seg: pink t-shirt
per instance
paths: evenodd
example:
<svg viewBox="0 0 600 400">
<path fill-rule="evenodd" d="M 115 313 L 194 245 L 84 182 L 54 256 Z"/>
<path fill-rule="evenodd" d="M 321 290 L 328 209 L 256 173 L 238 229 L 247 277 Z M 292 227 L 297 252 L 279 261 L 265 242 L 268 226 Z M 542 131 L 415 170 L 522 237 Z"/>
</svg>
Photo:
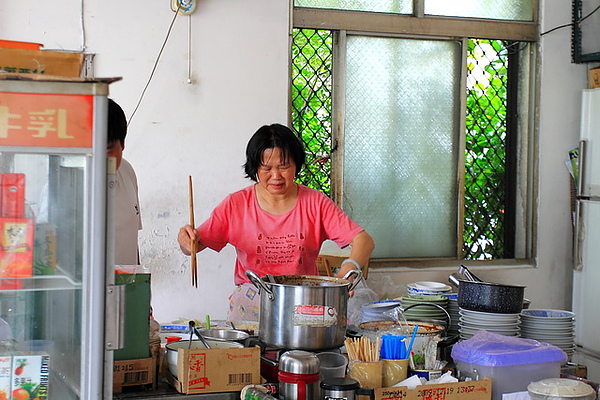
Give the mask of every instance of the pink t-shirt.
<svg viewBox="0 0 600 400">
<path fill-rule="evenodd" d="M 199 227 L 201 243 L 216 251 L 220 251 L 226 244 L 231 243 L 236 249 L 237 256 L 233 282 L 237 285 L 249 281 L 244 272 L 249 269 L 261 276 L 268 274 L 279 275 L 295 274 L 318 275 L 318 270 L 315 262 L 323 242 L 327 239 L 334 241 L 342 248 L 350 244 L 354 237 L 363 230 L 358 224 L 353 221 L 330 199 L 320 192 L 298 184 L 298 196 L 296 204 L 293 209 L 283 215 L 274 215 L 266 212 L 260 208 L 256 199 L 254 184 L 226 197 L 214 210 L 208 220 Z"/>
</svg>

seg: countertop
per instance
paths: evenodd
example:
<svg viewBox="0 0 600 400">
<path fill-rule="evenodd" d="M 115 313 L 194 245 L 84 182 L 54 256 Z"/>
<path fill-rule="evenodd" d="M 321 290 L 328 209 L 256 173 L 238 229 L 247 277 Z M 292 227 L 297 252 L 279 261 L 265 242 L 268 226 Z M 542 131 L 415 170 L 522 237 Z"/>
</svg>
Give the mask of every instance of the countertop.
<svg viewBox="0 0 600 400">
<path fill-rule="evenodd" d="M 113 395 L 113 399 L 171 399 L 180 400 L 184 399 L 189 400 L 240 400 L 240 392 L 209 393 L 205 394 L 183 394 L 179 393 L 169 384 L 165 381 L 161 381 L 157 385 L 156 389 L 152 389 L 151 385 L 143 386 L 124 386 L 121 393 Z"/>
</svg>

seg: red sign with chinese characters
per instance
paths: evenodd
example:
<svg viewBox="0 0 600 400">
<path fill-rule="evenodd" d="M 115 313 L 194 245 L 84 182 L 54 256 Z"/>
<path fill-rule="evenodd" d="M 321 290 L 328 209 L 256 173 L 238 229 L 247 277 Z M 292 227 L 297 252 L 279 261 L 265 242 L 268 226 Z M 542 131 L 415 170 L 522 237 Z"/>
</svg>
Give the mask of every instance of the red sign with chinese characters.
<svg viewBox="0 0 600 400">
<path fill-rule="evenodd" d="M 75 95 L 27 93 L 0 93 L 0 146 L 71 147 L 92 148 L 93 121 L 93 95 Z"/>
</svg>

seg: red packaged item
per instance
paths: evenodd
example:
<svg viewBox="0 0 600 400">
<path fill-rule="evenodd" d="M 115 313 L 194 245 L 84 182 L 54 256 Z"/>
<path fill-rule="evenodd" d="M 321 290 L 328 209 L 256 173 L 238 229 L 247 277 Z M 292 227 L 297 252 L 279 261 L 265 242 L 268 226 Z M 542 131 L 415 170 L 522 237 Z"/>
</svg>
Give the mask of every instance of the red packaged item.
<svg viewBox="0 0 600 400">
<path fill-rule="evenodd" d="M 33 272 L 33 250 L 34 228 L 33 221 L 29 219 L 5 218 L 0 218 L 0 289 L 12 289 L 21 287 L 21 278 L 31 277 Z"/>
<path fill-rule="evenodd" d="M 6 173 L 2 175 L 2 193 L 0 217 L 11 218 L 25 218 L 25 175 L 18 173 Z"/>
</svg>

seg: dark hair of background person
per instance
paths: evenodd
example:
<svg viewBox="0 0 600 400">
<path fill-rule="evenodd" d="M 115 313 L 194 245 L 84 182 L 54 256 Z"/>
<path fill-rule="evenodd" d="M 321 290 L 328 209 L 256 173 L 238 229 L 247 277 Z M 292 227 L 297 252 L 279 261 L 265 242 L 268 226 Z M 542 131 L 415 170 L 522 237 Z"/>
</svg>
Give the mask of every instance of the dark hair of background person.
<svg viewBox="0 0 600 400">
<path fill-rule="evenodd" d="M 108 110 L 107 133 L 107 143 L 110 144 L 117 140 L 120 141 L 121 145 L 124 146 L 124 143 L 127 132 L 127 122 L 125 114 L 121 107 L 113 100 L 109 98 L 108 101 Z"/>
<path fill-rule="evenodd" d="M 302 143 L 298 136 L 294 134 L 290 128 L 280 124 L 274 124 L 270 125 L 265 125 L 259 128 L 249 141 L 246 150 L 246 161 L 244 168 L 246 175 L 245 177 L 257 182 L 257 177 L 258 169 L 262 163 L 262 157 L 265 150 L 275 148 L 281 149 L 283 158 L 283 162 L 287 162 L 289 156 L 293 160 L 296 165 L 295 175 L 298 176 L 305 162 L 306 154 Z"/>
</svg>

